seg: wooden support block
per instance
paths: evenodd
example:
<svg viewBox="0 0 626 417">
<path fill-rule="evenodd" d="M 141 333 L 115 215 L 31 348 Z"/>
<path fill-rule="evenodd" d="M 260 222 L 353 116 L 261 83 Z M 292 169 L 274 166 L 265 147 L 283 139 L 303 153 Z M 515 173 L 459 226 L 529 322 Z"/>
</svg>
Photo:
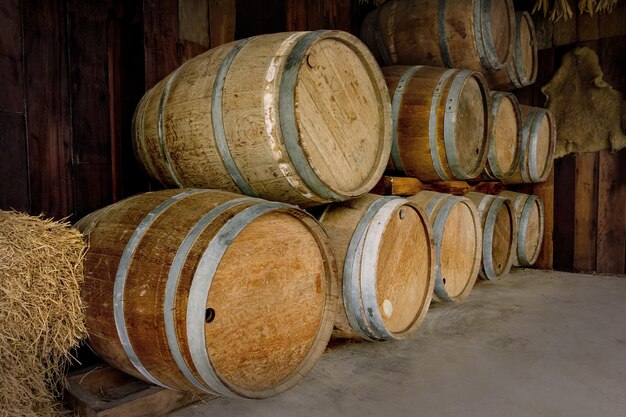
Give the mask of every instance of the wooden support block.
<svg viewBox="0 0 626 417">
<path fill-rule="evenodd" d="M 544 233 L 541 250 L 534 266 L 540 269 L 553 269 L 553 258 L 554 254 L 553 245 L 554 215 L 554 170 L 552 170 L 545 183 L 533 184 L 533 194 L 538 196 L 543 203 L 544 211 Z"/>
<path fill-rule="evenodd" d="M 496 194 L 504 190 L 505 186 L 498 182 L 481 182 L 473 184 L 469 184 L 464 181 L 443 181 L 427 184 L 423 183 L 415 178 L 390 176 L 384 175 L 371 192 L 376 194 L 385 195 L 396 195 L 400 196 L 413 195 L 423 190 L 430 190 L 438 192 L 459 195 L 463 195 L 471 191 L 475 191 L 487 194 Z"/>
<path fill-rule="evenodd" d="M 164 416 L 180 408 L 185 407 L 201 400 L 207 401 L 218 397 L 200 397 L 189 393 L 162 388 L 137 379 L 107 365 L 99 365 L 68 375 L 64 394 L 67 405 L 81 417 L 153 417 Z"/>
<path fill-rule="evenodd" d="M 412 195 L 417 193 L 426 187 L 422 182 L 415 178 L 407 177 L 386 176 L 385 174 L 371 192 L 376 194 L 385 195 Z"/>
</svg>

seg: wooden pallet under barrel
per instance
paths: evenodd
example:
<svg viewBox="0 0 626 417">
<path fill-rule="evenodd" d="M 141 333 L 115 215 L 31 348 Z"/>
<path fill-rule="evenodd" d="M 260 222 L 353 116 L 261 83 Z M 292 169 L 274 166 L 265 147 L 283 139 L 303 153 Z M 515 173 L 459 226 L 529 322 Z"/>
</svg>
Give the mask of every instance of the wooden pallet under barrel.
<svg viewBox="0 0 626 417">
<path fill-rule="evenodd" d="M 135 378 L 105 364 L 101 364 L 84 369 L 71 374 L 67 378 L 64 395 L 67 406 L 81 417 L 152 417 L 165 416 L 174 411 L 200 401 L 208 401 L 218 397 L 210 396 L 199 396 L 180 391 L 165 389 Z"/>
</svg>

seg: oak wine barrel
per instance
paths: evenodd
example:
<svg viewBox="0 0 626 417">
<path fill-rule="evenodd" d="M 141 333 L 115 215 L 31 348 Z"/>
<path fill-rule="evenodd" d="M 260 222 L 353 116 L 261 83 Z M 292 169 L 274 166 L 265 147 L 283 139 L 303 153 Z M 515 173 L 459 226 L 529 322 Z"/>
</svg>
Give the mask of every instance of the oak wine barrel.
<svg viewBox="0 0 626 417">
<path fill-rule="evenodd" d="M 478 276 L 481 263 L 482 249 L 482 235 L 481 222 L 474 203 L 465 197 L 428 191 L 422 191 L 415 195 L 406 198 L 410 201 L 415 202 L 423 208 L 431 221 L 433 231 L 437 266 L 435 280 L 435 291 L 433 298 L 439 301 L 459 301 L 467 297 L 471 291 Z"/>
<path fill-rule="evenodd" d="M 168 187 L 217 188 L 271 200 L 309 206 L 355 198 L 369 191 L 381 177 L 389 156 L 391 129 L 389 97 L 382 74 L 374 58 L 363 43 L 349 33 L 338 31 L 316 31 L 262 35 L 233 42 L 210 50 L 188 61 L 147 92 L 138 104 L 133 121 L 133 141 L 136 156 L 150 175 Z"/>
<path fill-rule="evenodd" d="M 462 1 L 430 0 L 390 0 L 366 16 L 361 29 L 361 38 L 373 52 L 379 62 L 388 65 L 425 65 L 452 68 L 465 68 L 483 72 L 495 71 L 503 67 L 511 51 L 514 38 L 514 8 L 511 0 L 466 0 Z"/>
<path fill-rule="evenodd" d="M 273 396 L 293 386 L 308 372 L 324 350 L 332 332 L 337 303 L 336 266 L 328 238 L 313 217 L 293 206 L 216 190 L 179 189 L 146 193 L 123 200 L 82 219 L 76 226 L 88 237 L 89 248 L 84 261 L 85 283 L 82 288 L 90 346 L 109 364 L 139 378 L 164 387 L 198 393 L 260 398 Z"/>
<path fill-rule="evenodd" d="M 366 194 L 360 198 L 328 206 L 320 218 L 320 223 L 328 235 L 337 259 L 340 287 L 343 291 L 342 304 L 337 315 L 334 337 L 361 338 L 367 340 L 386 340 L 406 338 L 414 332 L 422 321 L 429 307 L 434 287 L 435 256 L 432 231 L 427 216 L 417 204 L 398 197 L 388 197 Z"/>
<path fill-rule="evenodd" d="M 391 153 L 389 169 L 404 175 L 418 178 L 424 182 L 448 180 L 466 180 L 476 178 L 481 172 L 485 165 L 489 143 L 491 121 L 491 100 L 488 87 L 484 78 L 480 73 L 467 70 L 446 69 L 422 66 L 396 66 L 382 68 L 392 99 L 392 116 L 393 120 Z"/>
<path fill-rule="evenodd" d="M 482 222 L 482 265 L 478 276 L 487 280 L 495 280 L 508 274 L 513 264 L 517 243 L 517 221 L 515 209 L 512 201 L 507 198 L 484 194 L 476 192 L 470 192 L 464 195 L 475 203 Z"/>
<path fill-rule="evenodd" d="M 519 169 L 521 149 L 522 117 L 519 103 L 516 97 L 511 93 L 495 91 L 491 93 L 492 101 L 491 115 L 493 119 L 491 127 L 488 155 L 485 167 L 482 175 L 483 179 L 491 180 L 506 179 L 515 173 Z"/>
<path fill-rule="evenodd" d="M 487 74 L 487 79 L 492 89 L 500 90 L 512 90 L 522 88 L 526 86 L 531 85 L 535 82 L 538 71 L 538 51 L 536 34 L 534 24 L 531 15 L 526 11 L 521 12 L 516 12 L 516 26 L 515 39 L 513 45 L 513 51 L 510 55 L 504 67 L 495 72 Z"/>
<path fill-rule="evenodd" d="M 514 204 L 518 225 L 518 231 L 516 249 L 516 254 L 514 260 L 514 266 L 532 266 L 536 261 L 540 253 L 543 240 L 544 230 L 544 214 L 543 203 L 537 196 L 507 191 L 503 191 L 497 195 L 511 199 Z"/>
<path fill-rule="evenodd" d="M 542 108 L 520 105 L 523 120 L 523 126 L 520 147 L 520 164 L 517 170 L 511 175 L 500 179 L 504 184 L 533 183 L 544 182 L 548 177 L 554 165 L 553 161 L 556 143 L 556 124 L 553 114 L 548 110 Z"/>
</svg>

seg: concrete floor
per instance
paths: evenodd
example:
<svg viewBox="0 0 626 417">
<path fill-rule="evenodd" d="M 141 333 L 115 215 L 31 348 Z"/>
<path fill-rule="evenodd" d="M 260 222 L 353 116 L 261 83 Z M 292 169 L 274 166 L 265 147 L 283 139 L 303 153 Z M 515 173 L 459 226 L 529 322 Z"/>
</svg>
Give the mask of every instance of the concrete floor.
<svg viewBox="0 0 626 417">
<path fill-rule="evenodd" d="M 626 278 L 528 270 L 519 270 L 495 283 L 481 283 L 462 303 L 433 305 L 422 325 L 414 336 L 405 341 L 377 343 L 354 343 L 326 353 L 305 379 L 293 389 L 277 397 L 262 401 L 219 399 L 174 412 L 173 417 L 209 416 L 213 417 L 348 416 L 463 416 L 498 417 L 533 416 L 560 417 L 585 416 L 626 417 Z"/>
</svg>

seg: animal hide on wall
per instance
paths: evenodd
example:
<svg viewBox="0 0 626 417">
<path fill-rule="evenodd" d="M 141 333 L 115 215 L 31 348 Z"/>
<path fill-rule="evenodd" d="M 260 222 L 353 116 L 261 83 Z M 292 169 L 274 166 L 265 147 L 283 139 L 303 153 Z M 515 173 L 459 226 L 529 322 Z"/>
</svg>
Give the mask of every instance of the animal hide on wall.
<svg viewBox="0 0 626 417">
<path fill-rule="evenodd" d="M 578 47 L 563 56 L 562 64 L 548 84 L 542 87 L 542 91 L 548 98 L 547 107 L 555 116 L 557 128 L 557 139 L 555 159 L 571 153 L 595 152 L 606 149 L 617 151 L 626 147 L 626 136 L 621 125 L 626 121 L 626 105 L 621 94 L 604 81 L 598 58 L 594 50 L 586 47 Z"/>
</svg>

